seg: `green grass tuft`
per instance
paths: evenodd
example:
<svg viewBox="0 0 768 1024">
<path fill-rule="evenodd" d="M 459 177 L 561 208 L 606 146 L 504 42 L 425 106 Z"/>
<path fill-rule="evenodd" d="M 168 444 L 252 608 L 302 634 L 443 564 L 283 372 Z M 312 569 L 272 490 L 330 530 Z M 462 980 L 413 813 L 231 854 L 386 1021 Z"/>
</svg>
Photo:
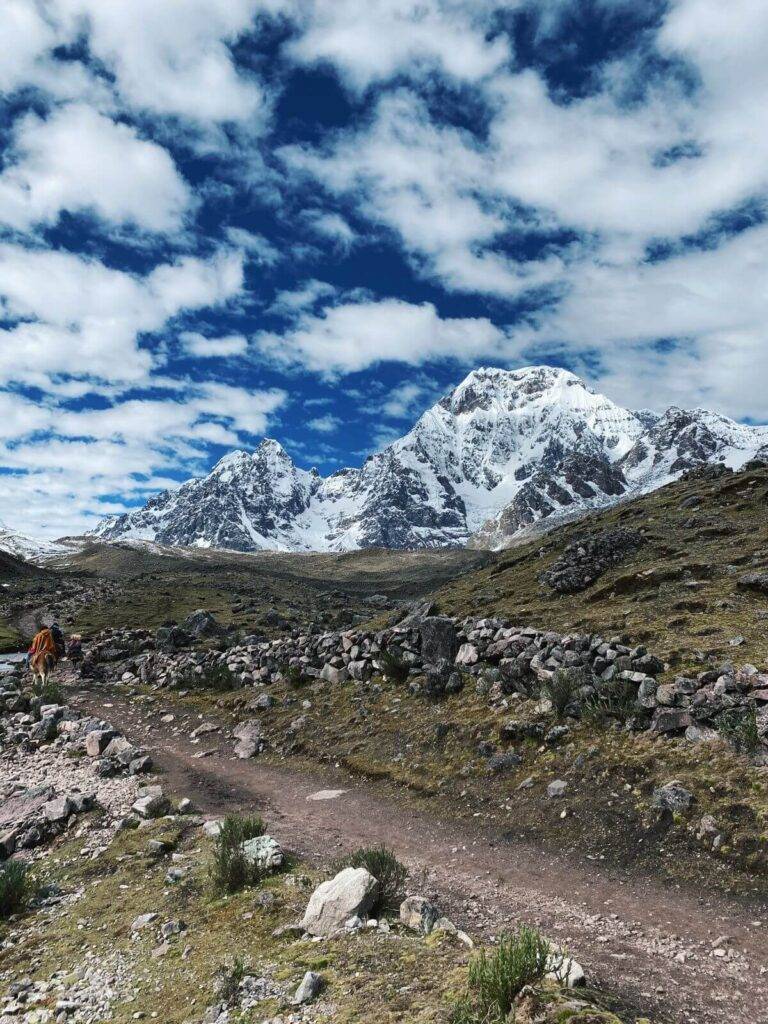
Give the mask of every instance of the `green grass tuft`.
<svg viewBox="0 0 768 1024">
<path fill-rule="evenodd" d="M 223 821 L 221 830 L 214 840 L 214 855 L 210 870 L 210 877 L 215 891 L 221 894 L 234 893 L 248 886 L 258 885 L 264 876 L 260 868 L 248 861 L 242 850 L 242 845 L 245 841 L 263 835 L 265 831 L 265 824 L 259 816 L 242 817 L 236 816 L 227 816 Z"/>
<path fill-rule="evenodd" d="M 349 867 L 357 868 L 362 867 L 369 871 L 379 882 L 379 894 L 372 911 L 381 912 L 397 908 L 405 895 L 405 886 L 408 876 L 408 870 L 386 846 L 382 845 L 377 847 L 361 848 L 335 862 L 333 868 L 337 872 Z"/>
<path fill-rule="evenodd" d="M 510 1019 L 516 998 L 525 986 L 536 983 L 544 977 L 550 967 L 551 947 L 547 940 L 535 929 L 522 925 L 516 933 L 502 935 L 497 947 L 489 953 L 483 950 L 470 963 L 466 995 L 454 1007 L 451 1024 L 502 1024 Z"/>
<path fill-rule="evenodd" d="M 0 866 L 0 919 L 8 917 L 23 910 L 28 904 L 35 891 L 35 886 L 29 872 L 27 864 L 15 860 L 11 860 Z"/>
</svg>

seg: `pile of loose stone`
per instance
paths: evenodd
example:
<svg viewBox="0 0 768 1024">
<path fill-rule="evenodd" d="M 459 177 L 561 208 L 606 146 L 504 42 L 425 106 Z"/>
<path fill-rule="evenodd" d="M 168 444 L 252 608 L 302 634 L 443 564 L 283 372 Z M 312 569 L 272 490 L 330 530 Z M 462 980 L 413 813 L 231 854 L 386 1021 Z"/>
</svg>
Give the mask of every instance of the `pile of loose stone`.
<svg viewBox="0 0 768 1024">
<path fill-rule="evenodd" d="M 126 683 L 139 681 L 161 687 L 184 687 L 219 666 L 227 666 L 238 685 L 263 689 L 255 705 L 266 709 L 272 702 L 266 688 L 286 678 L 298 683 L 322 680 L 334 686 L 352 680 L 363 685 L 382 675 L 396 678 L 413 694 L 437 700 L 471 682 L 501 711 L 507 710 L 515 697 L 538 697 L 556 672 L 571 673 L 575 685 L 566 713 L 579 718 L 586 704 L 622 686 L 635 696 L 635 710 L 628 723 L 631 728 L 663 734 L 685 734 L 691 741 L 710 738 L 732 717 L 753 708 L 761 741 L 768 746 L 768 674 L 749 664 L 738 667 L 728 662 L 690 676 L 677 675 L 671 682 L 658 682 L 668 666 L 643 646 L 630 647 L 614 637 L 575 633 L 564 635 L 493 618 L 457 620 L 428 613 L 377 632 L 358 630 L 287 636 L 268 641 L 253 637 L 227 649 L 187 649 L 170 653 L 155 648 L 148 634 L 136 635 L 126 646 L 141 651 L 115 668 Z"/>
<path fill-rule="evenodd" d="M 96 785 L 100 779 L 138 775 L 151 769 L 151 759 L 145 751 L 135 748 L 107 722 L 81 713 L 65 705 L 46 703 L 27 688 L 19 665 L 16 671 L 0 676 L 0 861 L 9 858 L 16 852 L 41 846 L 65 831 L 77 816 L 94 808 L 97 802 Z M 63 755 L 80 750 L 86 755 L 87 770 Z M 89 788 L 83 789 L 83 779 L 88 779 Z"/>
<path fill-rule="evenodd" d="M 611 567 L 617 565 L 645 543 L 645 538 L 640 531 L 624 528 L 617 528 L 596 534 L 584 535 L 567 546 L 553 565 L 540 575 L 540 581 L 551 589 L 559 593 L 572 593 L 582 591 L 592 584 Z"/>
</svg>

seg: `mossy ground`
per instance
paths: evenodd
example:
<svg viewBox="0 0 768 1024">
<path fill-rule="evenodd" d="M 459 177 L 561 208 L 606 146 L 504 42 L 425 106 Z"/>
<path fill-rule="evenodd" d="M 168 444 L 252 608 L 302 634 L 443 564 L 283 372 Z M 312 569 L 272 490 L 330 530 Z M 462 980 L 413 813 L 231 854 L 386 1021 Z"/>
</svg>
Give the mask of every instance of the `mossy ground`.
<svg viewBox="0 0 768 1024">
<path fill-rule="evenodd" d="M 453 1002 L 465 986 L 469 951 L 450 936 L 424 938 L 398 930 L 388 935 L 374 929 L 321 943 L 273 936 L 276 927 L 299 920 L 313 887 L 325 876 L 295 863 L 289 873 L 275 875 L 257 887 L 220 899 L 213 894 L 208 875 L 211 842 L 184 819 L 160 820 L 138 830 L 120 832 L 98 859 L 80 856 L 84 838 L 62 840 L 36 868 L 39 876 L 68 894 L 83 893 L 69 908 L 29 910 L 22 920 L 0 924 L 0 935 L 14 927 L 23 938 L 4 952 L 2 970 L 5 979 L 27 976 L 46 981 L 54 971 L 74 972 L 91 953 L 91 962 L 108 964 L 117 952 L 129 968 L 135 994 L 116 1003 L 112 1019 L 118 1024 L 127 1024 L 139 1014 L 171 1024 L 200 1019 L 206 1006 L 216 1002 L 215 985 L 218 971 L 241 957 L 249 973 L 264 974 L 293 991 L 307 969 L 321 972 L 326 984 L 318 1019 L 340 1024 L 413 1022 L 417 1024 L 447 1024 Z M 184 856 L 190 872 L 177 884 L 165 881 L 169 858 L 148 853 L 149 839 L 163 839 Z M 158 927 L 167 920 L 183 920 L 187 929 L 169 941 L 167 950 L 158 957 Z M 275 997 L 232 1020 L 263 1021 L 285 1009 Z M 158 913 L 157 922 L 137 933 L 130 931 L 134 918 L 151 911 Z M 566 994 L 546 989 L 545 1000 L 567 1007 Z M 604 1017 L 611 1024 L 636 1021 L 635 1014 Z M 554 1021 L 579 1020 L 562 1014 Z M 589 1005 L 601 1004 L 595 995 Z"/>
</svg>

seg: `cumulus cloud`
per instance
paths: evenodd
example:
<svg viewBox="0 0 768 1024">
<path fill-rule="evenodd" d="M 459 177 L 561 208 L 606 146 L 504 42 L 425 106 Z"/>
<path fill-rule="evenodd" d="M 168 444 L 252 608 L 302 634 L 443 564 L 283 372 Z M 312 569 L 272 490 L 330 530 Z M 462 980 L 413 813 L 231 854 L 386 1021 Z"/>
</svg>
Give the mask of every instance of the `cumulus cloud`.
<svg viewBox="0 0 768 1024">
<path fill-rule="evenodd" d="M 227 301 L 239 292 L 243 279 L 243 256 L 233 251 L 221 252 L 207 261 L 188 256 L 170 264 L 161 264 L 144 277 L 108 268 L 103 263 L 60 251 L 27 249 L 17 244 L 0 245 L 0 307 L 6 319 L 18 321 L 0 332 L 0 381 L 42 381 L 55 374 L 96 377 L 111 380 L 144 380 L 154 363 L 151 352 L 139 344 L 140 333 L 160 330 L 169 319 L 185 310 L 204 308 Z"/>
<path fill-rule="evenodd" d="M 335 433 L 342 425 L 342 420 L 338 417 L 332 414 L 327 414 L 323 416 L 309 420 L 306 425 L 311 430 L 317 432 L 326 434 Z"/>
<path fill-rule="evenodd" d="M 248 341 L 244 336 L 236 334 L 215 338 L 209 338 L 195 332 L 186 332 L 179 336 L 185 349 L 190 355 L 201 358 L 224 358 L 246 354 L 248 348 Z"/>
<path fill-rule="evenodd" d="M 325 375 L 345 374 L 360 371 L 385 361 L 396 361 L 415 366 L 437 359 L 453 359 L 467 363 L 479 357 L 509 357 L 513 350 L 506 333 L 485 318 L 441 318 L 431 303 L 417 305 L 395 299 L 347 303 L 327 308 L 319 315 L 304 315 L 285 336 L 263 333 L 254 340 L 263 353 L 278 364 L 302 366 L 311 371 Z"/>
<path fill-rule="evenodd" d="M 152 142 L 141 139 L 135 129 L 115 122 L 84 104 L 71 104 L 55 110 L 45 120 L 33 113 L 22 117 L 16 125 L 6 168 L 0 177 L 0 221 L 13 228 L 24 230 L 39 223 L 55 223 L 61 211 L 93 213 L 111 222 L 132 224 L 153 231 L 169 231 L 178 228 L 190 200 L 189 191 L 166 150 Z"/>
<path fill-rule="evenodd" d="M 475 81 L 489 75 L 510 58 L 510 47 L 507 38 L 501 34 L 489 39 L 489 17 L 495 9 L 517 5 L 493 3 L 486 0 L 375 0 L 362 5 L 356 0 L 311 0 L 295 7 L 295 16 L 302 30 L 288 45 L 287 51 L 297 61 L 308 64 L 327 62 L 337 69 L 351 89 L 363 90 L 374 82 L 390 78 L 400 73 L 420 77 L 434 69 L 461 80 Z"/>
<path fill-rule="evenodd" d="M 382 96 L 371 124 L 361 132 L 341 131 L 326 152 L 299 146 L 284 147 L 280 155 L 294 173 L 313 175 L 335 194 L 353 199 L 364 216 L 394 231 L 422 268 L 450 287 L 513 297 L 528 289 L 550 284 L 562 270 L 563 259 L 555 255 L 524 261 L 507 258 L 500 244 L 501 236 L 513 229 L 529 229 L 529 218 L 525 218 L 488 183 L 489 172 L 488 155 L 469 132 L 454 126 L 435 124 L 423 102 L 414 93 L 404 90 Z"/>
</svg>

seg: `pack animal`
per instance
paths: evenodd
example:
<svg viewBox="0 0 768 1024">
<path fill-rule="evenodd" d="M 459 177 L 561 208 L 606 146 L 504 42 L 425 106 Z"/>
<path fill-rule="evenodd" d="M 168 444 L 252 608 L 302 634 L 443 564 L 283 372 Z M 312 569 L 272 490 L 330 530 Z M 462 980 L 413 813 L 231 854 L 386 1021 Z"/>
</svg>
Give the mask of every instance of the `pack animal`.
<svg viewBox="0 0 768 1024">
<path fill-rule="evenodd" d="M 42 686 L 46 685 L 51 674 L 59 660 L 59 651 L 53 634 L 50 629 L 43 629 L 38 632 L 34 638 L 29 651 L 29 666 L 33 675 L 33 679 Z"/>
</svg>

